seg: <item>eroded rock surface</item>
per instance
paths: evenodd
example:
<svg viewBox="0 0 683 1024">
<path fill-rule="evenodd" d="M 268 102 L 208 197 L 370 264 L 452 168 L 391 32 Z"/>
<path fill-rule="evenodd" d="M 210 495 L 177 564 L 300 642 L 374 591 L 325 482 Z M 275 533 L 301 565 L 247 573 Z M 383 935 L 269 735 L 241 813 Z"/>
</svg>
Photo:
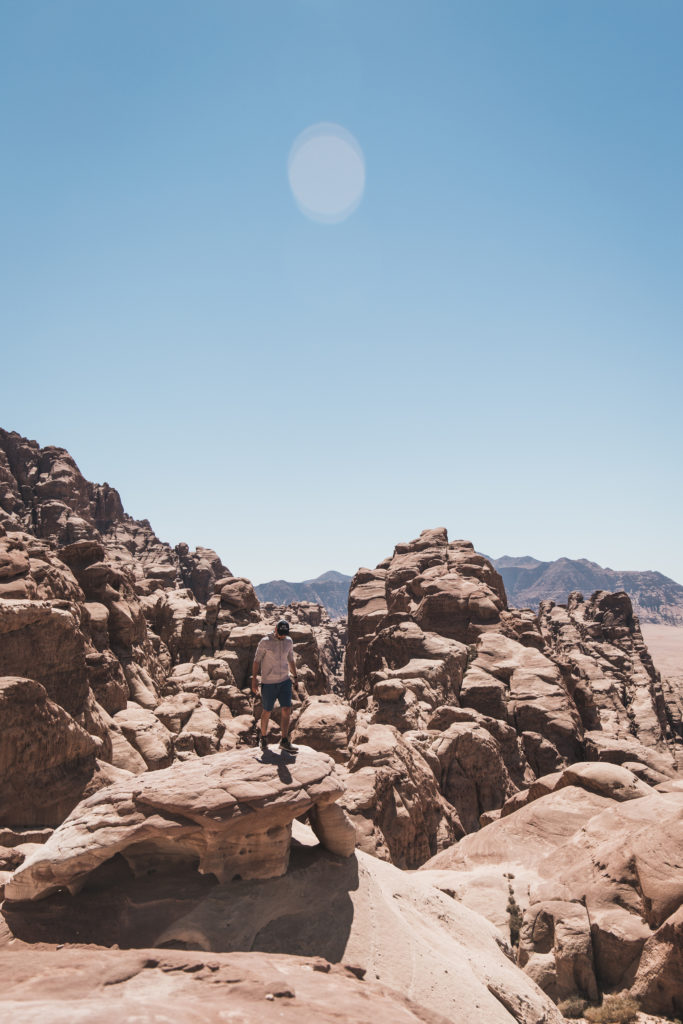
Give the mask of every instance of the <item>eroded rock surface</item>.
<svg viewBox="0 0 683 1024">
<path fill-rule="evenodd" d="M 532 785 L 528 802 L 470 837 L 428 862 L 423 869 L 435 883 L 448 886 L 459 897 L 507 931 L 509 891 L 524 912 L 517 961 L 537 983 L 557 1001 L 577 992 L 592 1000 L 602 991 L 632 989 L 648 1012 L 678 1015 L 683 1007 L 683 989 L 671 979 L 679 976 L 683 949 L 679 925 L 683 895 L 683 790 L 670 786 L 666 792 L 649 787 L 623 767 L 593 764 L 573 767 Z"/>
<path fill-rule="evenodd" d="M 341 797 L 345 787 L 335 771 L 334 762 L 325 755 L 301 747 L 296 758 L 243 751 L 221 753 L 124 780 L 106 788 L 79 804 L 45 844 L 24 862 L 5 886 L 6 897 L 12 900 L 35 900 L 63 888 L 75 893 L 98 866 L 120 854 L 135 872 L 145 870 L 154 862 L 198 863 L 200 872 L 214 874 L 221 882 L 235 877 L 266 878 L 285 873 L 289 858 L 292 820 L 319 805 L 323 807 Z M 348 818 L 336 816 L 333 825 L 323 811 L 321 833 L 338 851 L 355 832 Z"/>
<path fill-rule="evenodd" d="M 488 1024 L 561 1024 L 562 1018 L 550 1001 L 509 959 L 509 949 L 492 924 L 430 884 L 422 874 L 409 874 L 364 853 L 341 859 L 318 846 L 310 830 L 297 822 L 289 872 L 281 877 L 255 881 L 237 880 L 222 884 L 192 872 L 157 873 L 134 879 L 112 863 L 116 876 L 93 876 L 76 897 L 56 894 L 34 904 L 4 904 L 3 911 L 21 952 L 22 935 L 34 941 L 70 941 L 77 934 L 80 942 L 156 948 L 150 959 L 164 962 L 169 946 L 177 956 L 194 958 L 192 963 L 221 962 L 224 955 L 241 950 L 258 966 L 261 956 L 324 957 L 323 964 L 352 964 L 356 974 L 370 978 L 423 1008 L 421 1013 L 436 1015 L 437 1021 L 486 1020 Z M 344 1003 L 335 1007 L 336 1016 L 348 1020 L 353 1007 Z M 224 1009 L 231 1010 L 238 1004 L 224 1003 Z"/>
<path fill-rule="evenodd" d="M 540 604 L 540 625 L 549 650 L 557 662 L 563 666 L 578 706 L 581 710 L 586 730 L 598 730 L 614 741 L 630 744 L 634 741 L 656 753 L 670 769 L 676 765 L 675 732 L 673 726 L 673 712 L 668 712 L 660 677 L 655 669 L 627 594 L 596 591 L 587 602 L 578 591 L 570 594 L 567 606 L 559 606 L 550 601 Z"/>
<path fill-rule="evenodd" d="M 50 700 L 44 687 L 33 680 L 17 677 L 0 677 L 0 825 L 16 827 L 58 825 L 81 799 L 84 790 L 94 773 L 96 744 L 92 738 L 61 706 Z"/>
<path fill-rule="evenodd" d="M 352 582 L 349 601 L 349 642 L 346 658 L 347 699 L 358 715 L 356 733 L 350 741 L 352 771 L 357 764 L 356 746 L 369 725 L 392 726 L 432 769 L 440 797 L 452 810 L 458 829 L 469 833 L 494 820 L 519 790 L 521 803 L 533 781 L 582 761 L 608 762 L 634 770 L 645 783 L 654 783 L 675 775 L 681 747 L 663 693 L 626 595 L 597 593 L 588 602 L 573 594 L 568 606 L 542 605 L 540 621 L 532 612 L 509 609 L 499 574 L 467 541 L 449 542 L 445 529 L 427 530 L 413 542 L 397 545 L 393 554 L 373 570 L 361 569 Z M 398 834 L 411 815 L 384 816 L 381 801 L 375 801 L 375 829 L 382 834 L 389 852 L 402 844 L 385 831 L 386 827 Z M 409 776 L 394 775 L 397 803 L 410 788 Z M 423 848 L 437 849 L 441 839 L 435 830 L 425 834 Z M 364 792 L 368 794 L 369 767 L 365 768 Z M 374 842 L 377 853 L 383 855 L 382 843 Z"/>
</svg>

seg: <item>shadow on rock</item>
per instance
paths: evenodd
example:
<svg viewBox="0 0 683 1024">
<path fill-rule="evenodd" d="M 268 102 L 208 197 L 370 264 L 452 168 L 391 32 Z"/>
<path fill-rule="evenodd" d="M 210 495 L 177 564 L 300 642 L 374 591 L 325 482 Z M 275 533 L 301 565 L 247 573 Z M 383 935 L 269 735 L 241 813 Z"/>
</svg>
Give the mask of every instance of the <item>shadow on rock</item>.
<svg viewBox="0 0 683 1024">
<path fill-rule="evenodd" d="M 218 883 L 213 876 L 200 874 L 186 865 L 177 870 L 161 873 L 152 872 L 136 878 L 122 856 L 117 855 L 93 872 L 81 892 L 74 896 L 63 890 L 39 901 L 4 901 L 0 914 L 13 936 L 27 943 L 92 943 L 104 946 L 117 945 L 122 948 L 142 948 L 153 945 L 158 933 L 202 900 Z"/>
<path fill-rule="evenodd" d="M 221 951 L 254 951 L 321 956 L 334 963 L 342 960 L 351 929 L 354 910 L 350 894 L 359 887 L 357 858 L 338 858 L 318 846 L 310 847 L 293 844 L 288 874 L 275 879 L 236 881 L 220 885 L 215 879 L 187 869 L 135 878 L 124 860 L 117 856 L 92 874 L 85 888 L 75 896 L 60 892 L 37 902 L 4 902 L 1 913 L 11 934 L 28 943 L 87 943 L 124 948 L 167 948 Z"/>
<path fill-rule="evenodd" d="M 338 858 L 319 848 L 293 846 L 289 873 L 279 878 L 262 881 L 246 881 L 217 886 L 189 912 L 175 920 L 159 937 L 157 945 L 170 948 L 197 948 L 219 952 L 252 951 L 322 956 L 331 962 L 340 962 L 344 955 L 352 926 L 354 909 L 350 894 L 359 887 L 358 864 L 355 856 L 344 859 Z"/>
</svg>

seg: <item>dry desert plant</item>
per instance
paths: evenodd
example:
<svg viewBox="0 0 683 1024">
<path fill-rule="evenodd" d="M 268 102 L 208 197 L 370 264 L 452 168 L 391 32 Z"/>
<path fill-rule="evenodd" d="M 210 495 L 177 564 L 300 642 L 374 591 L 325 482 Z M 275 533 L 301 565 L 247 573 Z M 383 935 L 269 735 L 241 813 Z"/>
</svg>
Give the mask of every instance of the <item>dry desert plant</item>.
<svg viewBox="0 0 683 1024">
<path fill-rule="evenodd" d="M 588 1008 L 585 1012 L 585 1018 L 593 1024 L 631 1024 L 637 1020 L 638 1004 L 628 993 L 618 995 L 610 995 L 605 997 L 601 1006 Z"/>
<path fill-rule="evenodd" d="M 586 1000 L 577 995 L 573 995 L 558 1004 L 558 1008 L 565 1018 L 572 1019 L 578 1019 L 584 1017 L 584 1012 L 588 1004 Z"/>
</svg>

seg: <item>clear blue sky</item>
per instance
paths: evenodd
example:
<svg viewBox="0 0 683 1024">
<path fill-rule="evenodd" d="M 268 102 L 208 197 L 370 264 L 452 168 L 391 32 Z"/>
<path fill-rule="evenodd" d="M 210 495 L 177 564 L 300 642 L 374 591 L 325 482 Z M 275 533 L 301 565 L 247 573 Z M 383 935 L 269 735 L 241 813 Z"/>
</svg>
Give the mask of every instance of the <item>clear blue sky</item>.
<svg viewBox="0 0 683 1024">
<path fill-rule="evenodd" d="M 0 426 L 70 450 L 87 478 L 116 485 L 130 514 L 148 518 L 162 539 L 214 546 L 232 571 L 258 582 L 372 565 L 426 527 L 442 525 L 492 555 L 584 556 L 615 568 L 655 568 L 683 582 L 681 352 L 683 333 L 683 5 L 677 0 L 267 0 L 1 0 L 0 5 L 0 366 Z M 366 192 L 356 211 L 340 224 L 318 224 L 302 214 L 288 186 L 287 159 L 296 136 L 319 121 L 339 124 L 356 138 L 365 156 Z"/>
</svg>

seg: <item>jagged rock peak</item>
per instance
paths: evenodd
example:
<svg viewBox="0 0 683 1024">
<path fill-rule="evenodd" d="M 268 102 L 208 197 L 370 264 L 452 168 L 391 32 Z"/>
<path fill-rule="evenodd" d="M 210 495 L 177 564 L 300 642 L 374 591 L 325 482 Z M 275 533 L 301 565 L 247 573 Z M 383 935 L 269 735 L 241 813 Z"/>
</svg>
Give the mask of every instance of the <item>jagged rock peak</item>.
<svg viewBox="0 0 683 1024">
<path fill-rule="evenodd" d="M 158 589 L 188 587 L 200 603 L 205 604 L 216 589 L 217 582 L 232 576 L 213 549 L 199 547 L 192 553 L 187 544 L 181 543 L 174 548 L 157 537 L 147 519 L 136 520 L 125 512 L 119 493 L 107 483 L 95 484 L 85 479 L 69 452 L 57 446 L 40 447 L 38 443 L 0 428 L 0 525 L 7 531 L 24 531 L 62 548 L 83 541 L 99 541 L 108 561 L 115 567 L 132 574 L 138 594 L 149 594 Z"/>
</svg>

